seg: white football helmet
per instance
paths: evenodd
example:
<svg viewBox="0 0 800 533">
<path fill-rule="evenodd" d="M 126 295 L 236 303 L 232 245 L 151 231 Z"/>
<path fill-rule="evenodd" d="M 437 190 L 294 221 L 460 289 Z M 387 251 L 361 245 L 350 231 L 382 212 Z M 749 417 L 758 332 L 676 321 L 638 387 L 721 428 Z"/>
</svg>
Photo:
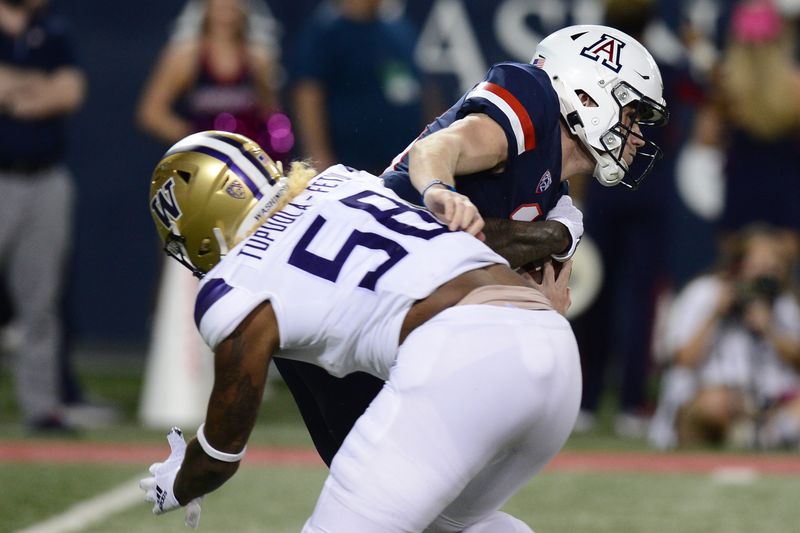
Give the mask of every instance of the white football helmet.
<svg viewBox="0 0 800 533">
<path fill-rule="evenodd" d="M 621 183 L 635 189 L 651 169 L 654 161 L 661 157 L 661 151 L 654 143 L 647 141 L 622 120 L 623 107 L 631 105 L 635 112 L 632 116 L 637 124 L 647 126 L 662 126 L 668 121 L 668 112 L 663 96 L 663 83 L 659 69 L 650 53 L 636 40 L 623 32 L 610 27 L 597 25 L 578 25 L 561 29 L 544 38 L 537 47 L 532 63 L 547 72 L 559 98 L 561 114 L 572 133 L 577 136 L 596 161 L 594 175 L 604 186 L 613 186 Z M 628 176 L 629 166 L 622 158 L 624 148 L 631 134 L 639 138 L 646 144 L 636 154 L 650 160 L 638 177 Z M 584 105 L 579 97 L 584 93 L 594 102 Z"/>
<path fill-rule="evenodd" d="M 201 277 L 220 261 L 222 257 L 262 221 L 262 217 L 274 207 L 285 190 L 285 179 L 280 166 L 275 164 L 259 145 L 245 136 L 221 131 L 206 131 L 190 135 L 172 146 L 157 165 L 152 176 L 149 199 L 150 211 L 167 253 L 192 271 L 197 277 Z"/>
</svg>

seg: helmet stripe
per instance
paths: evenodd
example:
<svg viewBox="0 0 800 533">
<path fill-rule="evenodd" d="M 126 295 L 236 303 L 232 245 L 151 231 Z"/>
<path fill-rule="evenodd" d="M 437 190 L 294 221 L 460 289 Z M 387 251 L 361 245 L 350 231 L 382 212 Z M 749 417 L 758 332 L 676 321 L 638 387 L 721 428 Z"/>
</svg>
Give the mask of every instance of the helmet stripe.
<svg viewBox="0 0 800 533">
<path fill-rule="evenodd" d="M 246 158 L 250 161 L 253 165 L 264 177 L 270 185 L 274 185 L 275 181 L 269 173 L 264 169 L 264 165 L 250 152 L 246 150 L 242 144 L 238 141 L 220 134 L 209 134 L 210 137 L 224 142 L 235 148 Z"/>
<path fill-rule="evenodd" d="M 192 151 L 202 153 L 218 159 L 224 163 L 244 182 L 255 198 L 260 199 L 263 195 L 258 186 L 253 182 L 248 174 L 242 170 L 236 162 L 227 154 L 206 146 L 197 145 L 185 147 L 173 153 L 188 151 Z"/>
<path fill-rule="evenodd" d="M 254 194 L 270 185 L 274 185 L 275 181 L 266 173 L 264 167 L 260 163 L 254 164 L 251 158 L 246 157 L 247 153 L 241 149 L 241 143 L 234 142 L 229 144 L 230 139 L 207 132 L 202 132 L 188 136 L 169 149 L 165 156 L 187 151 L 200 151 L 227 163 L 234 163 L 239 170 L 238 174 L 247 182 Z M 214 153 L 199 150 L 199 146 L 214 151 Z"/>
</svg>

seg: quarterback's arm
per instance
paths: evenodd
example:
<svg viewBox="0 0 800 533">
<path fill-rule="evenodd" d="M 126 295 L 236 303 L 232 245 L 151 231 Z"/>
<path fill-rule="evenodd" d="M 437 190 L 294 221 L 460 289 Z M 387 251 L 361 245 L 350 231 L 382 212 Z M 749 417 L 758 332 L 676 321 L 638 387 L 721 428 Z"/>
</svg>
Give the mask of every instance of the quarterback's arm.
<svg viewBox="0 0 800 533">
<path fill-rule="evenodd" d="M 414 143 L 409 151 L 409 174 L 412 185 L 421 193 L 423 203 L 452 230 L 460 229 L 482 238 L 483 219 L 469 199 L 453 190 L 456 175 L 469 174 L 490 169 L 500 168 L 507 158 L 508 141 L 500 125 L 486 114 L 471 114 L 436 132 Z"/>
<path fill-rule="evenodd" d="M 540 263 L 549 258 L 553 254 L 559 253 L 569 246 L 571 237 L 566 227 L 560 222 L 547 220 L 533 222 L 502 219 L 486 219 L 483 230 L 486 238 L 485 243 L 509 262 L 511 267 L 516 268 L 533 263 Z"/>
<path fill-rule="evenodd" d="M 262 399 L 269 363 L 279 344 L 277 321 L 270 302 L 265 302 L 255 309 L 227 339 L 220 343 L 215 352 L 215 380 L 209 401 L 204 431 L 207 442 L 214 449 L 224 453 L 236 454 L 243 450 L 254 425 Z M 227 481 L 238 470 L 239 462 L 226 462 L 215 459 L 206 454 L 197 440 L 193 439 L 187 446 L 185 458 L 175 480 L 174 491 L 175 498 L 183 505 L 196 498 L 214 490 Z"/>
<path fill-rule="evenodd" d="M 432 179 L 438 179 L 449 185 L 455 185 L 455 175 L 469 174 L 489 169 L 498 168 L 507 160 L 508 142 L 506 136 L 500 125 L 486 114 L 470 114 L 447 127 L 419 140 L 412 145 L 409 154 L 409 175 L 412 183 L 421 193 Z"/>
</svg>

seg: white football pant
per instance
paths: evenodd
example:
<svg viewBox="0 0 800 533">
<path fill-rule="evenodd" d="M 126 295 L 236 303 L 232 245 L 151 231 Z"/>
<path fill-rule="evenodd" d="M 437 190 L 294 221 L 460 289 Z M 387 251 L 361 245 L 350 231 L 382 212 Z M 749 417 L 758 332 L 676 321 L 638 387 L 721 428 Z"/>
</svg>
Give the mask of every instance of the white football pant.
<svg viewBox="0 0 800 533">
<path fill-rule="evenodd" d="M 486 527 L 475 532 L 493 533 L 492 520 L 505 532 L 518 530 L 520 522 L 496 511 L 561 449 L 576 420 L 580 401 L 581 375 L 577 345 L 567 320 L 552 310 L 535 311 L 485 305 L 465 305 L 449 308 L 414 331 L 402 345 L 386 385 L 355 425 L 335 458 L 314 512 L 302 531 L 306 533 L 421 533 L 460 532 L 485 522 Z"/>
</svg>

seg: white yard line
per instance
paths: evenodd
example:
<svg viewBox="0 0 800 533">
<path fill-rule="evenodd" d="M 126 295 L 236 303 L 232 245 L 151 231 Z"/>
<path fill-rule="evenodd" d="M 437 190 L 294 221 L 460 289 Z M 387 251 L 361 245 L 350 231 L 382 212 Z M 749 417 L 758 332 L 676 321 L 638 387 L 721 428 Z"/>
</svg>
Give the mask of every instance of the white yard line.
<svg viewBox="0 0 800 533">
<path fill-rule="evenodd" d="M 139 476 L 103 494 L 75 505 L 60 514 L 21 530 L 15 533 L 63 533 L 80 531 L 109 517 L 125 510 L 137 504 L 144 504 L 144 494 L 138 486 Z"/>
<path fill-rule="evenodd" d="M 759 474 L 757 470 L 749 467 L 721 467 L 711 471 L 711 479 L 715 482 L 724 485 L 749 485 L 759 479 Z"/>
</svg>

